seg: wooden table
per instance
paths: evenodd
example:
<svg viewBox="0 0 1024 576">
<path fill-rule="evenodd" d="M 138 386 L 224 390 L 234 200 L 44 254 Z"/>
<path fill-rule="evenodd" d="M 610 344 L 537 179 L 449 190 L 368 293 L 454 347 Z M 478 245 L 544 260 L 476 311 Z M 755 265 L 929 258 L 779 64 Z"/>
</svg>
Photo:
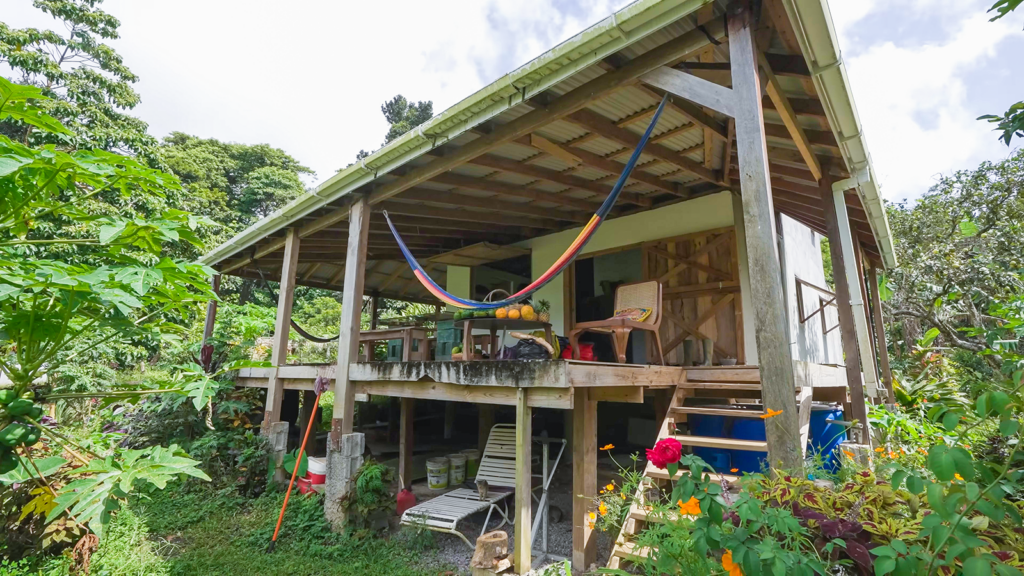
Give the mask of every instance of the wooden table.
<svg viewBox="0 0 1024 576">
<path fill-rule="evenodd" d="M 364 345 L 363 361 L 373 361 L 373 346 L 374 342 L 401 339 L 403 343 L 402 361 L 429 361 L 429 346 L 426 334 L 426 329 L 421 327 L 401 327 L 401 328 L 361 331 L 359 337 L 360 343 Z M 419 341 L 418 351 L 413 352 L 412 346 L 414 339 Z"/>
<path fill-rule="evenodd" d="M 496 337 L 498 330 L 515 330 L 529 333 L 542 328 L 549 343 L 552 339 L 552 332 L 550 323 L 528 320 L 517 319 L 479 318 L 469 318 L 455 322 L 455 326 L 463 329 L 463 354 L 471 354 L 474 348 L 472 332 L 474 328 L 483 329 L 488 329 L 490 334 L 490 341 L 489 360 L 495 360 L 499 347 Z"/>
</svg>

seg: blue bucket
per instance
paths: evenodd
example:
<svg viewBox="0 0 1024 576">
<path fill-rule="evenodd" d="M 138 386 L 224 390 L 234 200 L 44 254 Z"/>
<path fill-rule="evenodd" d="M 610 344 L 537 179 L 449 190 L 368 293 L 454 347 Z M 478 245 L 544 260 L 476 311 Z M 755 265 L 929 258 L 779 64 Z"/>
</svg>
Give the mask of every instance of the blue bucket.
<svg viewBox="0 0 1024 576">
<path fill-rule="evenodd" d="M 824 469 L 828 472 L 834 473 L 839 469 L 841 461 L 838 456 L 838 446 L 847 439 L 847 432 L 846 427 L 828 420 L 843 420 L 844 413 L 841 407 L 826 405 L 814 405 L 812 409 L 810 421 L 809 441 L 808 454 L 820 454 Z"/>
<path fill-rule="evenodd" d="M 737 418 L 732 422 L 730 438 L 741 440 L 760 441 L 766 441 L 765 421 L 761 419 Z M 732 467 L 744 473 L 756 473 L 761 471 L 762 464 L 767 458 L 767 453 L 760 451 L 731 450 Z"/>
<path fill-rule="evenodd" d="M 687 420 L 690 426 L 690 433 L 695 436 L 727 438 L 727 427 L 731 418 L 713 415 L 689 415 Z M 701 458 L 718 472 L 724 472 L 731 468 L 729 450 L 705 447 L 692 447 L 693 454 Z"/>
</svg>

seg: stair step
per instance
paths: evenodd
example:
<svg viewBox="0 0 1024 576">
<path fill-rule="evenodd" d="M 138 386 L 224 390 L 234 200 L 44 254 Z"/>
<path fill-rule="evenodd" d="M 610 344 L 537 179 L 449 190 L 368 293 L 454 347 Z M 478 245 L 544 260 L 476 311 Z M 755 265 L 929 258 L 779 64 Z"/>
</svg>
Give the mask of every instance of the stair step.
<svg viewBox="0 0 1024 576">
<path fill-rule="evenodd" d="M 709 448 L 732 449 L 754 451 L 762 451 L 767 452 L 767 441 L 761 441 L 737 440 L 739 439 L 685 435 L 675 435 L 671 436 L 685 446 L 707 447 Z"/>
<path fill-rule="evenodd" d="M 669 411 L 674 414 L 687 414 L 719 416 L 755 418 L 759 418 L 764 414 L 763 410 L 752 410 L 725 408 L 697 407 L 696 406 L 673 407 Z"/>
<path fill-rule="evenodd" d="M 648 463 L 645 472 L 646 477 L 662 480 L 677 480 L 683 475 L 684 469 L 678 472 L 671 478 L 666 470 L 659 469 Z M 708 473 L 708 475 L 713 482 L 720 482 L 723 478 L 731 484 L 738 483 L 740 476 L 728 474 Z"/>
<path fill-rule="evenodd" d="M 651 549 L 648 547 L 640 547 L 634 543 L 630 542 L 617 542 L 612 551 L 612 556 L 617 556 L 621 558 L 642 560 L 648 558 L 651 554 Z"/>
<path fill-rule="evenodd" d="M 689 381 L 689 380 L 678 385 L 678 388 L 695 389 L 741 390 L 762 390 L 762 385 L 758 382 L 741 382 L 717 381 L 713 382 Z"/>
</svg>

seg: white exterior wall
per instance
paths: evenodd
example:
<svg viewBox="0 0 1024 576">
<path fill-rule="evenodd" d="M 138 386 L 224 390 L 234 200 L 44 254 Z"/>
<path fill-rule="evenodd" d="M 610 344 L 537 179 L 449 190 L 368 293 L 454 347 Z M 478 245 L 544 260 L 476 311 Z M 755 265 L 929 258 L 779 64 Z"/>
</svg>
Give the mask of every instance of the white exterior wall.
<svg viewBox="0 0 1024 576">
<path fill-rule="evenodd" d="M 821 252 L 821 235 L 795 220 L 783 215 L 781 219 L 784 251 L 784 287 L 787 300 L 787 316 L 792 354 L 794 359 L 820 364 L 842 364 L 841 332 L 837 329 L 824 336 L 820 313 L 804 323 L 800 323 L 800 317 L 812 313 L 819 305 L 819 295 L 829 298 L 810 287 L 799 287 L 796 282 L 797 277 L 818 287 L 827 288 Z M 833 305 L 825 308 L 825 320 L 829 328 L 838 325 L 838 311 Z M 797 290 L 802 290 L 803 302 L 803 315 L 798 309 Z"/>
</svg>

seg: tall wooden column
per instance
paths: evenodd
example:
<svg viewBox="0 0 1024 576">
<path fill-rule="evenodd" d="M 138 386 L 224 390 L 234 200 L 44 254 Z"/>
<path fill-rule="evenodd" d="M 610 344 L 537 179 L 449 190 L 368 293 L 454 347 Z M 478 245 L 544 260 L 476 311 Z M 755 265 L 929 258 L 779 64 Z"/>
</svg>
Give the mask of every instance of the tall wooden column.
<svg viewBox="0 0 1024 576">
<path fill-rule="evenodd" d="M 728 11 L 729 44 L 732 74 L 739 174 L 750 283 L 752 310 L 755 322 L 757 350 L 764 402 L 767 408 L 783 411 L 767 423 L 767 437 L 770 465 L 796 469 L 802 461 L 791 349 L 788 341 L 780 263 L 777 248 L 762 107 L 762 94 L 753 34 L 755 19 L 749 0 L 742 0 L 730 4 Z"/>
<path fill-rule="evenodd" d="M 877 350 L 881 367 L 881 377 L 886 389 L 888 404 L 894 404 L 895 400 L 890 360 L 887 346 L 883 311 L 880 296 L 880 291 L 877 273 L 875 266 L 868 266 L 868 272 L 873 316 Z"/>
<path fill-rule="evenodd" d="M 845 201 L 843 201 L 843 218 L 839 215 L 833 189 L 834 180 L 825 168 L 825 173 L 819 187 L 821 193 L 829 241 L 841 336 L 844 354 L 847 383 L 850 394 L 852 409 L 851 419 L 860 422 L 859 432 L 862 437 L 861 442 L 866 442 L 867 432 L 866 406 L 861 367 L 862 360 L 852 302 L 850 277 L 848 273 L 847 253 L 843 248 L 843 226 L 848 227 L 848 221 L 845 217 Z"/>
<path fill-rule="evenodd" d="M 288 344 L 298 261 L 300 240 L 297 228 L 289 228 L 286 233 L 284 257 L 280 282 L 277 310 L 270 362 L 274 368 L 268 383 L 264 422 L 264 434 L 270 430 L 267 425 L 280 421 L 282 401 L 284 396 L 283 381 L 277 377 L 278 367 L 285 365 L 287 361 Z"/>
<path fill-rule="evenodd" d="M 412 467 L 414 436 L 414 414 L 415 400 L 411 398 L 401 398 L 400 425 L 399 462 L 399 483 L 401 488 L 409 488 L 412 483 Z"/>
<path fill-rule="evenodd" d="M 573 501 L 572 520 L 573 524 L 572 567 L 574 571 L 586 571 L 596 558 L 596 539 L 591 536 L 593 532 L 588 515 L 591 502 L 597 495 L 596 461 L 597 457 L 597 402 L 590 400 L 588 388 L 575 388 L 572 415 L 572 433 Z"/>
<path fill-rule="evenodd" d="M 478 450 L 483 454 L 491 429 L 495 423 L 495 406 L 490 404 L 478 404 Z"/>
<path fill-rule="evenodd" d="M 514 537 L 513 566 L 516 574 L 527 574 L 531 569 L 532 558 L 531 547 L 532 507 L 532 409 L 527 402 L 527 388 L 518 388 L 516 408 L 516 457 Z"/>
<path fill-rule="evenodd" d="M 350 206 L 349 219 L 349 229 L 346 259 L 339 343 L 336 368 L 335 401 L 333 416 L 332 426 L 332 434 L 336 425 L 340 425 L 339 434 L 350 434 L 353 429 L 353 422 L 355 389 L 349 384 L 349 365 L 358 358 L 360 325 L 363 297 L 370 211 L 366 198 L 359 198 Z"/>
<path fill-rule="evenodd" d="M 212 337 L 215 325 L 215 320 L 218 307 L 218 303 L 217 299 L 211 299 L 208 303 L 206 312 L 203 335 L 202 344 L 204 347 Z M 212 289 L 215 294 L 219 296 L 219 292 L 221 280 L 221 274 L 215 274 L 212 278 Z"/>
</svg>

